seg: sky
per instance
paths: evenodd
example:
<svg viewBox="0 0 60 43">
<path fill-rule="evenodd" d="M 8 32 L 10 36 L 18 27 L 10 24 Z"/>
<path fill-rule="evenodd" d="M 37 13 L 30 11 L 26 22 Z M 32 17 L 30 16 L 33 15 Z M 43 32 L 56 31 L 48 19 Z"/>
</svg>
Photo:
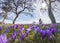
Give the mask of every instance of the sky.
<svg viewBox="0 0 60 43">
<path fill-rule="evenodd" d="M 46 9 L 47 7 L 48 6 L 44 3 L 42 4 L 37 1 L 37 2 L 32 5 L 36 8 L 35 9 L 33 12 L 21 13 L 15 22 L 15 24 L 30 24 L 34 22 L 38 24 L 39 22 L 40 17 L 43 22 L 43 24 L 50 24 L 51 22 L 51 21 L 48 15 L 48 11 L 47 10 L 44 12 L 40 11 L 40 8 Z M 55 18 L 57 23 L 60 23 L 60 10 L 55 9 L 57 12 L 52 11 L 54 12 L 54 14 Z M 7 14 L 12 14 L 7 16 L 10 17 L 12 20 L 7 20 L 7 19 L 3 22 L 6 23 L 12 23 L 13 20 L 14 19 L 15 15 L 15 14 L 11 12 Z M 59 8 L 60 9 L 60 3 L 56 2 L 57 6 L 57 8 Z M 29 15 L 27 14 L 32 14 L 34 16 L 32 17 Z M 2 21 L 4 19 L 0 17 L 0 21 Z M 1 12 L 1 11 L 0 10 L 0 12 Z"/>
</svg>

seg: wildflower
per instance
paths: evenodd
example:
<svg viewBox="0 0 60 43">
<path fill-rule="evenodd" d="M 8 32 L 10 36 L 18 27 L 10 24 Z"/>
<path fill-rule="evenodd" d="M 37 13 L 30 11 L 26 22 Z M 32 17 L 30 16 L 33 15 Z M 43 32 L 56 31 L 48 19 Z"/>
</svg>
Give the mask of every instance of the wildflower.
<svg viewBox="0 0 60 43">
<path fill-rule="evenodd" d="M 29 27 L 26 31 L 25 36 L 27 37 L 29 33 L 30 33 L 32 29 L 30 28 Z"/>
<path fill-rule="evenodd" d="M 39 28 L 37 28 L 34 30 L 36 34 L 37 33 L 39 32 Z"/>
<path fill-rule="evenodd" d="M 17 35 L 17 32 L 14 32 L 12 35 L 12 39 L 15 40 Z"/>
<path fill-rule="evenodd" d="M 35 27 L 34 29 L 35 33 L 38 33 L 41 29 L 39 27 Z"/>
<path fill-rule="evenodd" d="M 26 33 L 20 36 L 20 39 L 21 41 L 25 39 L 25 37 L 29 36 L 28 35 L 28 32 L 26 32 Z"/>
<path fill-rule="evenodd" d="M 27 31 L 25 32 L 29 32 L 28 33 L 33 29 L 29 28 L 25 30 Z"/>
<path fill-rule="evenodd" d="M 2 27 L 0 25 L 0 30 L 2 30 Z"/>
<path fill-rule="evenodd" d="M 50 30 L 46 30 L 47 36 L 50 41 L 53 37 L 53 35 L 51 31 Z"/>
<path fill-rule="evenodd" d="M 0 43 L 8 43 L 8 40 L 6 34 L 4 33 L 5 34 L 1 34 L 0 37 Z"/>
<path fill-rule="evenodd" d="M 9 31 L 9 29 L 7 29 L 6 28 L 5 33 L 8 33 Z"/>
<path fill-rule="evenodd" d="M 54 27 L 50 27 L 50 30 L 53 35 L 56 31 L 56 28 Z"/>
<path fill-rule="evenodd" d="M 30 23 L 29 28 L 33 29 L 35 27 L 31 24 Z"/>
<path fill-rule="evenodd" d="M 18 24 L 14 24 L 13 28 L 14 26 L 14 29 L 18 29 Z"/>
<path fill-rule="evenodd" d="M 20 37 L 21 42 L 23 39 L 24 41 L 24 36 L 23 35 L 21 36 Z"/>
<path fill-rule="evenodd" d="M 28 36 L 28 35 L 32 29 L 28 28 L 26 31 L 26 33 L 21 35 L 20 38 L 21 41 L 25 39 L 24 38 Z"/>
<path fill-rule="evenodd" d="M 42 37 L 43 40 L 46 35 L 46 30 L 40 30 L 40 33 Z"/>
<path fill-rule="evenodd" d="M 28 34 L 25 34 L 20 36 L 20 40 L 23 41 L 27 35 Z"/>
<path fill-rule="evenodd" d="M 22 24 L 21 23 L 19 31 L 21 36 L 22 34 L 23 36 L 24 32 L 23 34 L 24 28 Z"/>
<path fill-rule="evenodd" d="M 46 25 L 47 24 L 43 24 L 41 25 L 45 27 Z"/>
<path fill-rule="evenodd" d="M 21 23 L 20 28 L 21 29 L 24 27 Z"/>
</svg>

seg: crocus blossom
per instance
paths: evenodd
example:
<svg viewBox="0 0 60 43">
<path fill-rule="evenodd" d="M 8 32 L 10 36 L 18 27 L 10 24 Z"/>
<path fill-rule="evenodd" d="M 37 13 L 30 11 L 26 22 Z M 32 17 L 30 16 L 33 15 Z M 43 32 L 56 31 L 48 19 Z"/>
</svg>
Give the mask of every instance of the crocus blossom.
<svg viewBox="0 0 60 43">
<path fill-rule="evenodd" d="M 12 35 L 12 39 L 15 40 L 17 36 L 17 32 L 14 32 Z"/>
<path fill-rule="evenodd" d="M 27 28 L 29 29 L 26 29 L 26 33 L 24 33 L 24 34 L 20 36 L 20 39 L 21 41 L 25 39 L 24 38 L 28 36 L 28 35 L 32 29 L 31 28 Z"/>
<path fill-rule="evenodd" d="M 29 28 L 33 29 L 35 27 L 31 24 L 30 23 Z"/>
<path fill-rule="evenodd" d="M 24 28 L 22 24 L 21 23 L 19 31 L 21 36 L 22 34 L 23 36 L 24 32 L 23 34 Z"/>
<path fill-rule="evenodd" d="M 43 40 L 44 38 L 47 34 L 46 35 L 46 30 L 40 30 L 40 33 Z"/>
<path fill-rule="evenodd" d="M 46 30 L 47 36 L 50 41 L 53 37 L 53 35 L 51 31 L 50 30 Z"/>
<path fill-rule="evenodd" d="M 6 34 L 4 33 L 5 34 L 1 34 L 0 37 L 0 43 L 8 43 L 8 40 Z"/>
<path fill-rule="evenodd" d="M 38 33 L 40 30 L 40 29 L 38 26 L 37 29 L 36 27 L 34 31 L 36 32 L 34 33 Z"/>
<path fill-rule="evenodd" d="M 50 30 L 53 35 L 56 31 L 56 28 L 54 27 L 50 27 Z"/>
<path fill-rule="evenodd" d="M 1 31 L 3 29 L 1 25 L 0 28 Z"/>
<path fill-rule="evenodd" d="M 9 32 L 9 28 L 8 27 L 5 31 L 5 33 L 8 33 Z"/>
<path fill-rule="evenodd" d="M 14 24 L 13 28 L 16 29 L 18 29 L 18 24 Z"/>
</svg>

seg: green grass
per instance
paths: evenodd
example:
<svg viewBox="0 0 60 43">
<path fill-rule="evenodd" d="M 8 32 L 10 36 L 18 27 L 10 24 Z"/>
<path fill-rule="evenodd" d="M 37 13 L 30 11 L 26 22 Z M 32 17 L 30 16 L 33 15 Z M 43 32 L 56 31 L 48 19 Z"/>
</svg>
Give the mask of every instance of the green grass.
<svg viewBox="0 0 60 43">
<path fill-rule="evenodd" d="M 26 37 L 24 41 L 20 42 L 20 43 L 37 43 L 37 42 L 40 43 L 41 42 L 41 39 L 40 40 L 38 40 L 39 38 L 38 36 L 37 37 L 35 37 L 35 32 L 32 30 L 28 36 L 28 37 Z M 6 29 L 7 28 L 15 24 L 0 24 L 0 26 L 3 26 L 4 25 L 6 27 L 2 30 L 2 35 Z M 56 43 L 60 43 L 60 34 L 58 32 L 55 39 L 56 39 Z M 13 41 L 11 41 L 11 43 L 19 43 L 19 37 L 20 37 L 20 35 L 17 36 L 16 40 L 13 42 Z M 10 40 L 12 40 L 11 37 L 13 31 L 12 31 L 12 29 L 10 30 L 10 32 L 7 34 L 8 37 L 10 37 Z M 24 27 L 26 31 L 26 29 L 29 27 L 29 24 L 24 24 Z M 43 26 L 40 26 L 43 29 L 49 28 L 49 25 L 45 26 L 44 28 Z M 60 26 L 56 26 L 57 29 L 59 29 L 60 28 Z M 18 24 L 19 26 L 18 28 L 20 28 L 20 24 Z M 18 30 L 16 30 L 17 32 Z M 37 41 L 40 41 L 40 42 Z M 38 37 L 38 38 L 37 38 Z"/>
</svg>

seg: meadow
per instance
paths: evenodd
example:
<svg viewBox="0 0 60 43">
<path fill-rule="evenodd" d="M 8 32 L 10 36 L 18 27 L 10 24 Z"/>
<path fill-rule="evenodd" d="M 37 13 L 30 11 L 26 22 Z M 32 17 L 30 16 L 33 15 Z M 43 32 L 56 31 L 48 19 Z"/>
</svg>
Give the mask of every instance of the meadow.
<svg viewBox="0 0 60 43">
<path fill-rule="evenodd" d="M 39 24 L 41 25 L 33 24 L 0 24 L 0 43 L 60 43 L 60 24 Z"/>
</svg>

